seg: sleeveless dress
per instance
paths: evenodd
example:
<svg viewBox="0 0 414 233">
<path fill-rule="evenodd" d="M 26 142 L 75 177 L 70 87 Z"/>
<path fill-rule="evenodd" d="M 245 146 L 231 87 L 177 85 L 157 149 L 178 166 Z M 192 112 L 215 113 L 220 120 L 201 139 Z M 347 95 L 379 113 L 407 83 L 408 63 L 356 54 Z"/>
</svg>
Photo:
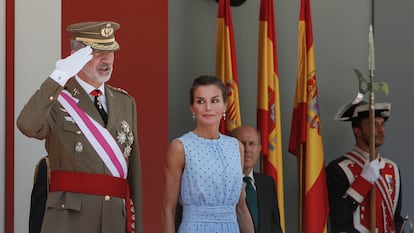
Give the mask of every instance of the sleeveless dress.
<svg viewBox="0 0 414 233">
<path fill-rule="evenodd" d="M 239 145 L 237 139 L 228 136 L 222 135 L 217 139 L 206 139 L 198 136 L 192 132 L 189 132 L 177 139 L 184 144 L 185 160 L 185 167 L 182 176 L 179 200 L 183 207 L 183 215 L 181 224 L 177 233 L 239 233 L 239 226 L 237 222 L 236 209 L 236 205 L 239 199 L 242 188 L 242 172 Z"/>
</svg>

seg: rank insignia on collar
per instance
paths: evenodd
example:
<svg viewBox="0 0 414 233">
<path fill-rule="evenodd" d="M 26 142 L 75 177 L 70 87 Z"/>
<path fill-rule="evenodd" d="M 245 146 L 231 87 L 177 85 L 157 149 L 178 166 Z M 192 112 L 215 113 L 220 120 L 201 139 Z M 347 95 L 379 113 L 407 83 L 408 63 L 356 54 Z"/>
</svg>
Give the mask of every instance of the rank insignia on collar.
<svg viewBox="0 0 414 233">
<path fill-rule="evenodd" d="M 74 97 L 75 96 L 79 94 L 79 90 L 76 88 L 74 88 L 72 93 Z"/>
</svg>

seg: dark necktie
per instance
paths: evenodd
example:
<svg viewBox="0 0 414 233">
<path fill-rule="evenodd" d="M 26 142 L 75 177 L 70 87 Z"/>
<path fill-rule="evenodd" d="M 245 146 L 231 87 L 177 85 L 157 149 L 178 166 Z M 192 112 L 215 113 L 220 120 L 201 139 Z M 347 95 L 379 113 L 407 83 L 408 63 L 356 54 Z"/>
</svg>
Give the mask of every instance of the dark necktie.
<svg viewBox="0 0 414 233">
<path fill-rule="evenodd" d="M 100 114 L 103 120 L 105 125 L 107 124 L 107 114 L 104 109 L 100 100 L 98 97 L 102 95 L 102 92 L 98 89 L 94 89 L 96 90 L 91 91 L 90 95 L 94 96 L 94 102 L 95 106 Z"/>
<path fill-rule="evenodd" d="M 256 232 L 258 232 L 258 226 L 259 216 L 258 211 L 257 198 L 256 191 L 253 186 L 252 184 L 252 180 L 250 177 L 246 176 L 243 179 L 246 184 L 245 190 L 246 194 L 246 202 L 248 206 L 253 222 L 255 229 Z"/>
</svg>

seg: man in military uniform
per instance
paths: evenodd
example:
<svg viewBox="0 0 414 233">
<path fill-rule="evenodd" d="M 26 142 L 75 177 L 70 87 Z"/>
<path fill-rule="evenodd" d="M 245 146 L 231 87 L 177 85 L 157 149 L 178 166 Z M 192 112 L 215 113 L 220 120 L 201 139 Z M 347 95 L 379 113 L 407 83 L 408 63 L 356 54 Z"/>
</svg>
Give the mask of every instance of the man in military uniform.
<svg viewBox="0 0 414 233">
<path fill-rule="evenodd" d="M 137 130 L 137 116 L 135 100 L 123 90 L 109 86 L 106 82 L 110 79 L 113 68 L 114 52 L 121 47 L 115 39 L 115 31 L 120 27 L 118 23 L 107 21 L 103 22 L 84 22 L 71 25 L 66 29 L 72 33 L 71 46 L 71 55 L 57 61 L 54 70 L 29 100 L 22 110 L 17 120 L 17 126 L 26 136 L 42 140 L 45 139 L 45 145 L 50 163 L 50 187 L 41 232 L 84 233 L 142 232 L 142 213 L 141 170 Z"/>
<path fill-rule="evenodd" d="M 330 162 L 326 169 L 330 209 L 330 224 L 332 233 L 370 232 L 370 190 L 375 186 L 376 194 L 376 232 L 381 233 L 398 233 L 403 222 L 401 215 L 401 179 L 399 170 L 396 164 L 389 159 L 385 158 L 380 154 L 379 149 L 384 144 L 385 132 L 385 125 L 390 113 L 391 104 L 387 103 L 377 103 L 374 105 L 375 113 L 375 159 L 370 161 L 369 157 L 370 147 L 370 136 L 369 103 L 362 101 L 356 104 L 350 104 L 346 105 L 339 110 L 335 119 L 345 121 L 351 121 L 353 133 L 355 137 L 356 141 L 355 147 L 349 152 L 337 159 Z"/>
</svg>

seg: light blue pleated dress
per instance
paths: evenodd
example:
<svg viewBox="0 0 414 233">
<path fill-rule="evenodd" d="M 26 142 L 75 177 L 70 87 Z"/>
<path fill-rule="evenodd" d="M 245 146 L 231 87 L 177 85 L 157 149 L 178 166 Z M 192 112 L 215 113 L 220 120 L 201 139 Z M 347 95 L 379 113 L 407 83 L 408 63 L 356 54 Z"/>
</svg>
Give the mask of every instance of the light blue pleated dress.
<svg viewBox="0 0 414 233">
<path fill-rule="evenodd" d="M 239 199 L 242 186 L 242 172 L 238 142 L 235 138 L 223 135 L 220 135 L 219 139 L 206 139 L 198 136 L 191 131 L 178 138 L 183 144 L 185 153 L 185 166 L 182 177 L 179 201 L 183 206 L 183 213 L 182 222 L 177 233 L 239 233 L 239 226 L 237 222 L 236 209 L 236 205 Z"/>
</svg>

